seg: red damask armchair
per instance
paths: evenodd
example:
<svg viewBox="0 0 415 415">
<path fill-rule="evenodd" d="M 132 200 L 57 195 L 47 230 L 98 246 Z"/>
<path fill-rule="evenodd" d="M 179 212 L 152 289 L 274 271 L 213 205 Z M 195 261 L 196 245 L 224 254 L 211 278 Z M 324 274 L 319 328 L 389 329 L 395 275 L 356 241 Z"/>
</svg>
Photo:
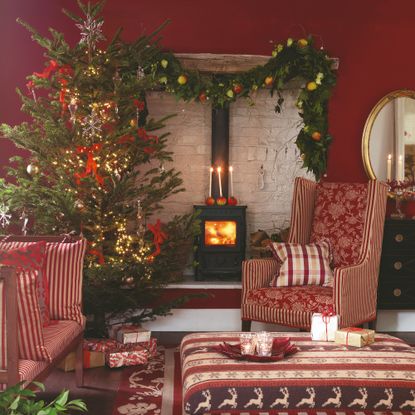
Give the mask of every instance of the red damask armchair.
<svg viewBox="0 0 415 415">
<path fill-rule="evenodd" d="M 314 285 L 282 287 L 270 287 L 270 283 L 278 268 L 278 262 L 273 258 L 248 260 L 243 262 L 242 279 L 242 302 L 241 307 L 242 329 L 249 332 L 252 320 L 305 329 L 310 329 L 312 313 L 325 311 L 330 305 L 340 317 L 340 327 L 359 325 L 376 319 L 377 288 L 387 193 L 386 184 L 373 180 L 366 184 L 354 183 L 317 183 L 298 177 L 295 182 L 292 207 L 291 227 L 288 242 L 305 244 L 329 239 L 333 255 L 334 279 L 332 287 Z"/>
</svg>

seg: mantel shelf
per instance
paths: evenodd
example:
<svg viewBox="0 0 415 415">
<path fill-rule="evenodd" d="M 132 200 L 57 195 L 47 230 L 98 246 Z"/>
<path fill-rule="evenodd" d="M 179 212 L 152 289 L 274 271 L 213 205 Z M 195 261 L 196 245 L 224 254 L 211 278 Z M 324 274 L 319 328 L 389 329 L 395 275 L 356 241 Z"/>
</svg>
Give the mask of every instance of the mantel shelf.
<svg viewBox="0 0 415 415">
<path fill-rule="evenodd" d="M 257 66 L 261 66 L 267 63 L 271 56 L 265 55 L 233 54 L 192 53 L 176 53 L 175 55 L 179 60 L 185 69 L 192 70 L 197 70 L 200 72 L 209 73 L 239 73 L 248 71 Z M 339 66 L 339 58 L 330 58 L 332 61 L 332 69 L 337 70 Z"/>
</svg>

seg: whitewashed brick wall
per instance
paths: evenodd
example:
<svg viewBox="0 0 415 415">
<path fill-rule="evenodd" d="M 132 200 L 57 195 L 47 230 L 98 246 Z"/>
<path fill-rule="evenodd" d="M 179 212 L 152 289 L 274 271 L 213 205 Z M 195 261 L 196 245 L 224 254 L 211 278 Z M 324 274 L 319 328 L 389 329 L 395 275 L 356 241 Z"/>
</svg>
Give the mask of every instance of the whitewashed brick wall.
<svg viewBox="0 0 415 415">
<path fill-rule="evenodd" d="M 284 91 L 285 101 L 281 115 L 274 112 L 276 98 L 270 97 L 269 92 L 264 90 L 258 91 L 254 99 L 255 106 L 250 106 L 247 100 L 241 99 L 231 105 L 230 116 L 230 164 L 234 166 L 234 193 L 240 204 L 248 205 L 247 216 L 248 234 L 262 228 L 271 233 L 276 229 L 287 226 L 289 222 L 294 177 L 299 176 L 314 177 L 302 169 L 298 151 L 294 143 L 302 121 L 294 104 L 299 90 L 292 89 Z M 150 116 L 156 119 L 174 112 L 177 116 L 167 121 L 167 130 L 171 133 L 168 139 L 168 149 L 174 152 L 174 167 L 181 171 L 186 191 L 170 197 L 163 203 L 165 208 L 159 216 L 165 220 L 174 215 L 190 212 L 194 204 L 202 204 L 208 193 L 209 177 L 209 170 L 211 163 L 211 106 L 207 104 L 177 102 L 173 96 L 163 93 L 152 93 L 147 95 Z M 264 186 L 261 190 L 260 171 L 262 165 L 264 170 Z"/>
</svg>

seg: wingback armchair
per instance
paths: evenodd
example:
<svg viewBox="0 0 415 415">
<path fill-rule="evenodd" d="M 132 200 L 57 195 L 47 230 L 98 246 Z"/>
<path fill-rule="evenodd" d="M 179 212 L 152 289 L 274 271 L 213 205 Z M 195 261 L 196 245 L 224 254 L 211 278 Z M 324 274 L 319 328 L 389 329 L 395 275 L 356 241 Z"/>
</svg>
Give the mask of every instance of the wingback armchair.
<svg viewBox="0 0 415 415">
<path fill-rule="evenodd" d="M 273 258 L 244 260 L 242 271 L 242 301 L 241 308 L 242 330 L 250 330 L 252 320 L 305 329 L 310 329 L 312 313 L 325 311 L 330 306 L 339 315 L 341 328 L 376 320 L 377 288 L 387 193 L 386 185 L 375 180 L 370 181 L 366 184 L 354 183 L 317 183 L 298 177 L 295 182 L 292 206 L 291 224 L 288 242 L 304 244 L 325 240 L 330 242 L 333 256 L 333 287 L 313 285 L 282 287 L 270 287 L 270 282 L 278 270 L 278 262 Z"/>
</svg>

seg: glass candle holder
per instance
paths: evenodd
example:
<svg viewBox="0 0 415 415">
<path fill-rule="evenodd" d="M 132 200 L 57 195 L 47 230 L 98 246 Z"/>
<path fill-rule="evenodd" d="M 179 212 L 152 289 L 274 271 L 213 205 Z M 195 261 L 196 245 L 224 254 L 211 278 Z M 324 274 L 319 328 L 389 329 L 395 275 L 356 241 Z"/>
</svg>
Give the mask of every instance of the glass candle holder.
<svg viewBox="0 0 415 415">
<path fill-rule="evenodd" d="M 269 333 L 264 331 L 262 332 L 257 333 L 256 338 L 257 336 L 257 345 L 258 355 L 261 356 L 271 356 L 272 352 L 273 340 L 273 336 Z"/>
<path fill-rule="evenodd" d="M 256 337 L 254 333 L 242 333 L 241 332 L 240 337 L 241 355 L 251 355 L 255 354 L 256 342 Z"/>
</svg>

